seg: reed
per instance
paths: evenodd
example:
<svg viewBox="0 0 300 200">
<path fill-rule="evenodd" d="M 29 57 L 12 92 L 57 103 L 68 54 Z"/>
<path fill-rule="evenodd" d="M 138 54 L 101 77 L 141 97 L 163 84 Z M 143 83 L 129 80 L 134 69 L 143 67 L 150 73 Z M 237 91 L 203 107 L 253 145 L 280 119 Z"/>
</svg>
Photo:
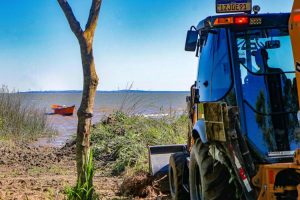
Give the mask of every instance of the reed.
<svg viewBox="0 0 300 200">
<path fill-rule="evenodd" d="M 5 85 L 0 88 L 0 137 L 2 138 L 24 140 L 31 140 L 36 138 L 42 135 L 48 135 L 56 133 L 47 123 L 47 116 L 45 115 L 45 111 L 32 105 L 25 103 L 24 99 L 20 93 L 14 91 L 10 91 Z"/>
<path fill-rule="evenodd" d="M 122 97 L 121 95 L 120 97 L 122 100 L 117 109 L 113 111 L 117 112 L 121 112 L 124 113 L 128 115 L 136 115 L 145 112 L 145 107 L 149 108 L 150 105 L 146 104 L 146 102 L 144 98 L 139 94 L 132 91 L 133 87 L 133 83 L 130 83 L 132 84 L 126 86 L 125 93 L 122 93 Z"/>
</svg>

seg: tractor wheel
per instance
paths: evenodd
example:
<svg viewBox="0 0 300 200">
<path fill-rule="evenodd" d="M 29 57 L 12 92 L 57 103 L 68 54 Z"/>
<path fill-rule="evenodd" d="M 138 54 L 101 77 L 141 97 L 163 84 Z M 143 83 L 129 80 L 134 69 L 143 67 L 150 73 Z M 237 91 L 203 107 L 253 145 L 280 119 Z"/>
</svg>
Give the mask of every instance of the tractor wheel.
<svg viewBox="0 0 300 200">
<path fill-rule="evenodd" d="M 226 166 L 222 164 L 218 161 L 213 159 L 213 158 L 209 153 L 209 145 L 202 143 L 198 138 L 193 147 L 191 152 L 189 172 L 190 194 L 190 198 L 193 200 L 235 200 L 235 192 L 236 192 L 234 183 L 229 183 L 230 178 L 230 174 Z"/>
<path fill-rule="evenodd" d="M 188 200 L 189 198 L 187 191 L 183 188 L 183 174 L 186 163 L 187 154 L 185 153 L 179 152 L 181 153 L 176 153 L 171 155 L 170 157 L 169 164 L 169 182 L 171 195 L 173 200 Z"/>
</svg>

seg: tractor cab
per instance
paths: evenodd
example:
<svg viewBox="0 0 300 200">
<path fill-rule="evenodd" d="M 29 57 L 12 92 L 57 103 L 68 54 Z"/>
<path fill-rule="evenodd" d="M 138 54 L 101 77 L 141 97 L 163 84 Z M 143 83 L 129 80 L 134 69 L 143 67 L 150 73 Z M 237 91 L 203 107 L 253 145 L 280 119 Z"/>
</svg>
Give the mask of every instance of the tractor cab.
<svg viewBox="0 0 300 200">
<path fill-rule="evenodd" d="M 205 118 L 201 112 L 201 104 L 209 102 L 224 102 L 229 106 L 237 106 L 239 110 L 239 119 L 241 126 L 241 130 L 257 162 L 266 163 L 284 162 L 292 159 L 296 149 L 300 147 L 300 133 L 298 127 L 297 113 L 299 109 L 297 87 L 293 56 L 288 24 L 290 14 L 233 14 L 208 17 L 200 22 L 197 27 L 193 27 L 188 31 L 185 49 L 189 51 L 195 51 L 199 59 L 198 74 L 195 86 L 195 102 L 199 102 L 197 119 Z"/>
</svg>

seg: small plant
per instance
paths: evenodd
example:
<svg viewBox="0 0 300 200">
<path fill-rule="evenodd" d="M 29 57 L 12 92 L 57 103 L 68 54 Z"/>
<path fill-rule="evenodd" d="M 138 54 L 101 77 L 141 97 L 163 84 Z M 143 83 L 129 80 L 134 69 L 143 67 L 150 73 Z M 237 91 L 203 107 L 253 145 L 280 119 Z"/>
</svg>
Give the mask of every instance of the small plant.
<svg viewBox="0 0 300 200">
<path fill-rule="evenodd" d="M 93 157 L 92 151 L 91 150 L 89 156 L 85 161 L 85 162 L 83 166 L 83 170 L 85 174 L 85 177 L 87 177 L 86 181 L 83 183 L 81 183 L 80 178 L 78 181 L 75 187 L 73 188 L 68 188 L 66 189 L 67 199 L 70 200 L 91 200 L 98 199 L 97 195 L 94 194 L 93 179 L 94 174 Z"/>
</svg>

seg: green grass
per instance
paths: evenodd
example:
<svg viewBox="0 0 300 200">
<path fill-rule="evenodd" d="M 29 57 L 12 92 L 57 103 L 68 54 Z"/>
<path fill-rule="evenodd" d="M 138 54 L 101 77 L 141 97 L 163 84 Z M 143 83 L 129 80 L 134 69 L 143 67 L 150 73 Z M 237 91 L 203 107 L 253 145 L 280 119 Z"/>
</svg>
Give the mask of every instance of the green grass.
<svg viewBox="0 0 300 200">
<path fill-rule="evenodd" d="M 165 117 L 158 119 L 146 118 L 142 116 L 131 116 L 127 115 L 122 112 L 115 112 L 105 123 L 105 121 L 96 125 L 92 132 L 92 140 L 94 156 L 96 160 L 102 162 L 101 167 L 114 175 L 118 175 L 124 172 L 133 173 L 140 171 L 148 171 L 148 151 L 147 147 L 152 145 L 173 144 L 182 144 L 186 143 L 187 128 L 188 120 L 187 115 L 169 117 Z"/>
<path fill-rule="evenodd" d="M 71 188 L 67 188 L 65 192 L 66 192 L 68 200 L 95 200 L 100 198 L 94 192 L 93 181 L 94 173 L 93 158 L 93 154 L 91 150 L 88 158 L 85 162 L 83 168 L 84 174 L 85 172 L 86 181 L 82 183 L 80 180 L 77 183 L 75 187 Z"/>
<path fill-rule="evenodd" d="M 28 104 L 24 101 L 23 97 L 18 93 L 13 91 L 9 91 L 4 85 L 0 90 L 0 139 L 27 140 L 32 140 L 37 138 L 43 135 L 50 135 L 55 134 L 55 131 L 48 126 L 47 122 L 47 117 L 44 110 L 38 108 Z"/>
</svg>

